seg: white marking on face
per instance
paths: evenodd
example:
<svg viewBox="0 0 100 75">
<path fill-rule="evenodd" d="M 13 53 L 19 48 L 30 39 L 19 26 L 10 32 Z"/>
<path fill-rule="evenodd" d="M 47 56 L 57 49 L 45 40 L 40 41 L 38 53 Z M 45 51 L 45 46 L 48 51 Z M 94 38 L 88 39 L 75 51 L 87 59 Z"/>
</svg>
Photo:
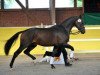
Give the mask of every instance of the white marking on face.
<svg viewBox="0 0 100 75">
<path fill-rule="evenodd" d="M 78 22 L 81 22 L 83 20 L 79 19 L 78 18 Z"/>
</svg>

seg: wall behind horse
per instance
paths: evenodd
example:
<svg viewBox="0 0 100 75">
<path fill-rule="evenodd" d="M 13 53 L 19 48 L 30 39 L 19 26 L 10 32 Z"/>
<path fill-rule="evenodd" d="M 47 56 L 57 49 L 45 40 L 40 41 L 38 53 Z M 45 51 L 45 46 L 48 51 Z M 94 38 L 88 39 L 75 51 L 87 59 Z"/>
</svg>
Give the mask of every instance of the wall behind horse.
<svg viewBox="0 0 100 75">
<path fill-rule="evenodd" d="M 31 12 L 31 10 L 27 12 L 20 10 L 14 10 L 10 11 L 0 11 L 0 18 L 1 22 L 0 23 L 0 27 L 12 27 L 27 26 L 40 25 L 42 21 L 44 24 L 50 24 L 51 22 L 49 12 L 48 10 L 41 10 L 43 11 L 39 10 L 35 10 L 37 11 L 33 10 Z"/>
<path fill-rule="evenodd" d="M 69 8 L 71 9 L 60 9 L 56 10 L 56 22 L 59 24 L 67 18 L 69 17 L 76 16 L 77 16 L 83 13 L 82 8 L 72 8 L 74 9 Z"/>
<path fill-rule="evenodd" d="M 45 25 L 51 25 L 52 24 L 51 21 L 50 10 L 46 9 L 40 9 L 42 10 L 37 9 L 39 10 L 29 10 L 26 12 L 22 10 L 10 10 L 6 11 L 8 10 L 4 11 L 0 11 L 0 27 L 14 27 L 29 26 L 40 25 L 42 23 Z M 82 13 L 82 8 L 71 8 L 69 9 L 56 9 L 56 21 L 58 25 L 60 23 L 67 18 L 72 16 L 79 15 Z"/>
</svg>

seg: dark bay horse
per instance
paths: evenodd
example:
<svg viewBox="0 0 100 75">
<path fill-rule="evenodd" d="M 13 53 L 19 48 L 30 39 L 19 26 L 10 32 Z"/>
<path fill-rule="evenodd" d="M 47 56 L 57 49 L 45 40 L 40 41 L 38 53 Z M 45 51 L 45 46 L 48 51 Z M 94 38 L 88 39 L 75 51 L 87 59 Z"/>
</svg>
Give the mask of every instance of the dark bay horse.
<svg viewBox="0 0 100 75">
<path fill-rule="evenodd" d="M 83 35 L 85 32 L 85 28 L 82 20 L 82 16 L 80 15 L 81 16 L 77 16 L 71 17 L 65 20 L 65 21 L 58 25 L 53 26 L 49 28 L 32 28 L 22 31 L 18 32 L 11 37 L 6 43 L 5 45 L 5 49 L 3 50 L 5 50 L 5 54 L 8 55 L 11 47 L 14 41 L 18 38 L 19 34 L 21 34 L 20 39 L 20 45 L 19 47 L 14 54 L 10 64 L 10 68 L 14 67 L 13 66 L 13 62 L 14 63 L 16 57 L 26 48 L 27 49 L 23 52 L 34 60 L 36 59 L 32 54 L 31 56 L 30 51 L 36 47 L 37 45 L 46 46 L 61 46 L 61 45 L 65 47 L 66 49 L 67 45 L 67 41 L 68 43 L 70 36 L 69 36 L 71 29 L 75 26 Z M 55 51 L 52 52 L 55 53 Z M 52 63 L 51 65 L 53 65 Z"/>
</svg>

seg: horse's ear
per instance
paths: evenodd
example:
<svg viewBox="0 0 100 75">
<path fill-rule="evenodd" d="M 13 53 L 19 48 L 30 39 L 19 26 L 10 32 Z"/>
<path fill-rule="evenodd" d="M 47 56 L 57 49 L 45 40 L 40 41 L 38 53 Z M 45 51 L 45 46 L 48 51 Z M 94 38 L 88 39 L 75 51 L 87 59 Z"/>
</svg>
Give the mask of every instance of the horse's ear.
<svg viewBox="0 0 100 75">
<path fill-rule="evenodd" d="M 80 17 L 78 18 L 82 18 L 84 15 L 84 14 L 82 14 L 78 16 Z"/>
</svg>

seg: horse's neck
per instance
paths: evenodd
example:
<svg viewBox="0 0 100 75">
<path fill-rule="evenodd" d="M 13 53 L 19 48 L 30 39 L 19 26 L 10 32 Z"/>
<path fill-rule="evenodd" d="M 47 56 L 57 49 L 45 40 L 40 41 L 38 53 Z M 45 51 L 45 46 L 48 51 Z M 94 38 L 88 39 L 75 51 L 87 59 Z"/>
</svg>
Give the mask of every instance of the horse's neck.
<svg viewBox="0 0 100 75">
<path fill-rule="evenodd" d="M 74 24 L 72 23 L 66 22 L 68 23 L 63 24 L 64 28 L 66 29 L 69 34 L 70 34 L 72 27 L 73 29 Z"/>
<path fill-rule="evenodd" d="M 62 23 L 61 25 L 64 26 L 68 33 L 70 33 L 70 32 L 74 25 L 75 20 L 79 17 L 75 16 L 70 18 L 69 18 Z"/>
</svg>

